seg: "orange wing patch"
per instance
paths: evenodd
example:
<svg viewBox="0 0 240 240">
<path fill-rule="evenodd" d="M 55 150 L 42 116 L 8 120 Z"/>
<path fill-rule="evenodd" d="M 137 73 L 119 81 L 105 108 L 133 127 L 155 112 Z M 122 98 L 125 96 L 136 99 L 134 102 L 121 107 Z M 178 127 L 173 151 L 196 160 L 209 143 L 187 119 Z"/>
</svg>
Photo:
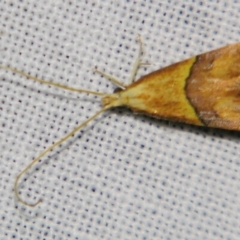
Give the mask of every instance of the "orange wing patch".
<svg viewBox="0 0 240 240">
<path fill-rule="evenodd" d="M 187 81 L 186 93 L 190 101 L 195 108 L 200 118 L 207 126 L 235 130 L 240 130 L 240 43 L 231 45 L 198 56 L 196 62 L 192 68 L 191 74 Z"/>
</svg>

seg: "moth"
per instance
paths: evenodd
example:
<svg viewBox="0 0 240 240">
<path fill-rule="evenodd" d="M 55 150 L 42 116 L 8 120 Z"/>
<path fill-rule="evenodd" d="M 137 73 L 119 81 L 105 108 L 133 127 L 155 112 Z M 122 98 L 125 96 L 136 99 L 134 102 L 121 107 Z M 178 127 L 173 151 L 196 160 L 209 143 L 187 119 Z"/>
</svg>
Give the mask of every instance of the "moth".
<svg viewBox="0 0 240 240">
<path fill-rule="evenodd" d="M 158 118 L 177 121 L 200 126 L 204 126 L 232 130 L 240 130 L 240 43 L 230 45 L 196 56 L 190 58 L 153 72 L 142 77 L 138 81 L 133 81 L 138 69 L 141 64 L 142 44 L 140 37 L 138 37 L 140 47 L 137 59 L 134 64 L 133 70 L 131 76 L 131 84 L 125 85 L 113 77 L 98 70 L 94 70 L 101 74 L 114 83 L 119 87 L 118 91 L 111 94 L 96 92 L 88 90 L 78 89 L 34 77 L 27 74 L 14 68 L 4 66 L 0 66 L 3 69 L 12 71 L 32 80 L 45 84 L 71 91 L 88 93 L 102 97 L 102 102 L 103 108 L 73 130 L 44 151 L 37 157 L 17 176 L 14 187 L 14 190 L 17 200 L 27 206 L 34 207 L 42 201 L 40 200 L 33 204 L 28 203 L 21 198 L 18 190 L 20 178 L 35 164 L 44 156 L 56 147 L 67 140 L 100 114 L 109 109 L 114 107 L 125 106 L 131 109 L 135 112 L 150 115 Z"/>
</svg>

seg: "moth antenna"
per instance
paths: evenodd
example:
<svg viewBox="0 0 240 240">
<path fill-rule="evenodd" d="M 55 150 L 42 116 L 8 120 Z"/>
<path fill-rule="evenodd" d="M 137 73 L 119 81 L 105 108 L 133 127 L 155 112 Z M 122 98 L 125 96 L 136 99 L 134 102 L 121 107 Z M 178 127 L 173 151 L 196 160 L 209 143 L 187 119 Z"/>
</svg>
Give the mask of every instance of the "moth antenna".
<svg viewBox="0 0 240 240">
<path fill-rule="evenodd" d="M 40 83 L 46 84 L 47 85 L 56 87 L 61 88 L 65 90 L 91 94 L 98 96 L 102 96 L 103 97 L 102 102 L 105 106 L 99 111 L 82 123 L 76 127 L 69 133 L 55 143 L 49 147 L 44 151 L 37 157 L 22 171 L 20 173 L 16 178 L 14 185 L 14 193 L 16 197 L 17 200 L 23 204 L 30 207 L 34 207 L 39 204 L 42 200 L 41 199 L 36 202 L 37 203 L 31 204 L 30 204 L 23 200 L 19 194 L 19 181 L 22 176 L 38 162 L 44 156 L 48 153 L 50 152 L 56 147 L 60 145 L 71 137 L 77 132 L 94 119 L 99 115 L 108 109 L 115 106 L 114 104 L 114 100 L 116 100 L 116 95 L 115 97 L 110 94 L 109 94 L 82 89 L 80 89 L 71 87 L 61 84 L 49 81 L 32 76 L 24 72 L 14 68 L 6 66 L 0 66 L 1 69 L 9 70 L 22 76 Z M 95 72 L 97 72 L 101 74 L 114 83 L 124 89 L 125 89 L 125 86 L 113 77 L 109 75 L 99 71 L 95 69 Z"/>
<path fill-rule="evenodd" d="M 1 69 L 9 70 L 22 76 L 40 83 L 46 84 L 47 85 L 56 87 L 61 88 L 65 90 L 78 92 L 82 93 L 86 93 L 98 96 L 104 96 L 107 94 L 105 93 L 97 92 L 88 90 L 75 88 L 71 87 L 61 84 L 53 82 L 52 82 L 35 77 L 25 73 L 25 72 L 19 70 L 11 67 L 4 66 L 0 66 Z"/>
<path fill-rule="evenodd" d="M 22 176 L 38 162 L 39 162 L 40 159 L 48 153 L 50 152 L 56 147 L 60 145 L 67 140 L 72 137 L 80 130 L 99 115 L 111 107 L 110 105 L 104 107 L 103 108 L 85 121 L 76 127 L 69 133 L 52 145 L 45 150 L 28 165 L 17 177 L 15 181 L 14 188 L 14 192 L 17 200 L 23 204 L 30 207 L 34 207 L 43 201 L 41 199 L 36 202 L 37 203 L 32 204 L 28 203 L 22 199 L 20 195 L 19 194 L 19 181 Z"/>
</svg>

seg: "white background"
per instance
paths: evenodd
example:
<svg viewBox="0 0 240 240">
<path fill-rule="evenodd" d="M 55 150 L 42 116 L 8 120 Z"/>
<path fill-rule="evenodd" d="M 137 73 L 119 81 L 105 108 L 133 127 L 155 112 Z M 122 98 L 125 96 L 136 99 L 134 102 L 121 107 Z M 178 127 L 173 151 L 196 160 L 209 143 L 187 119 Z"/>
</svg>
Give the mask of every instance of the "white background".
<svg viewBox="0 0 240 240">
<path fill-rule="evenodd" d="M 239 133 L 216 129 L 209 129 L 155 119 L 147 116 L 135 115 L 128 109 L 117 109 L 108 111 L 81 131 L 78 135 L 44 158 L 30 174 L 26 181 L 22 181 L 20 192 L 23 199 L 30 203 L 43 199 L 42 204 L 35 208 L 25 207 L 15 201 L 13 190 L 15 178 L 25 166 L 47 147 L 101 108 L 99 98 L 83 94 L 71 93 L 41 84 L 4 70 L 0 70 L 0 239 L 109 239 L 210 239 L 240 239 L 240 166 Z M 0 64 L 14 67 L 35 76 L 75 87 L 111 93 L 115 88 L 108 80 L 92 72 L 92 68 L 96 66 L 127 84 L 138 51 L 137 34 L 141 34 L 144 44 L 144 61 L 151 62 L 151 66 L 140 68 L 137 78 L 152 71 L 197 54 L 239 41 L 240 37 L 239 17 L 240 11 L 240 1 L 218 1 L 82 1 L 35 1 L 13 0 L 0 2 Z"/>
</svg>

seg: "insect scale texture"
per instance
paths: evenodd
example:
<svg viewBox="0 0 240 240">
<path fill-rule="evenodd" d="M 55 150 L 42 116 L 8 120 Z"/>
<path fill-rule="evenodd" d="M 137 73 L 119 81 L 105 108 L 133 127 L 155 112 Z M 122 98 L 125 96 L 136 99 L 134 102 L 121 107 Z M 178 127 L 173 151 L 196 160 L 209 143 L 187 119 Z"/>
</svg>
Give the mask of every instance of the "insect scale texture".
<svg viewBox="0 0 240 240">
<path fill-rule="evenodd" d="M 133 111 L 140 112 L 160 118 L 178 121 L 196 125 L 220 128 L 234 130 L 240 130 L 240 43 L 238 43 L 196 56 L 156 71 L 144 76 L 120 92 L 106 97 L 103 100 L 104 105 L 120 106 L 124 105 L 132 109 Z"/>
</svg>

